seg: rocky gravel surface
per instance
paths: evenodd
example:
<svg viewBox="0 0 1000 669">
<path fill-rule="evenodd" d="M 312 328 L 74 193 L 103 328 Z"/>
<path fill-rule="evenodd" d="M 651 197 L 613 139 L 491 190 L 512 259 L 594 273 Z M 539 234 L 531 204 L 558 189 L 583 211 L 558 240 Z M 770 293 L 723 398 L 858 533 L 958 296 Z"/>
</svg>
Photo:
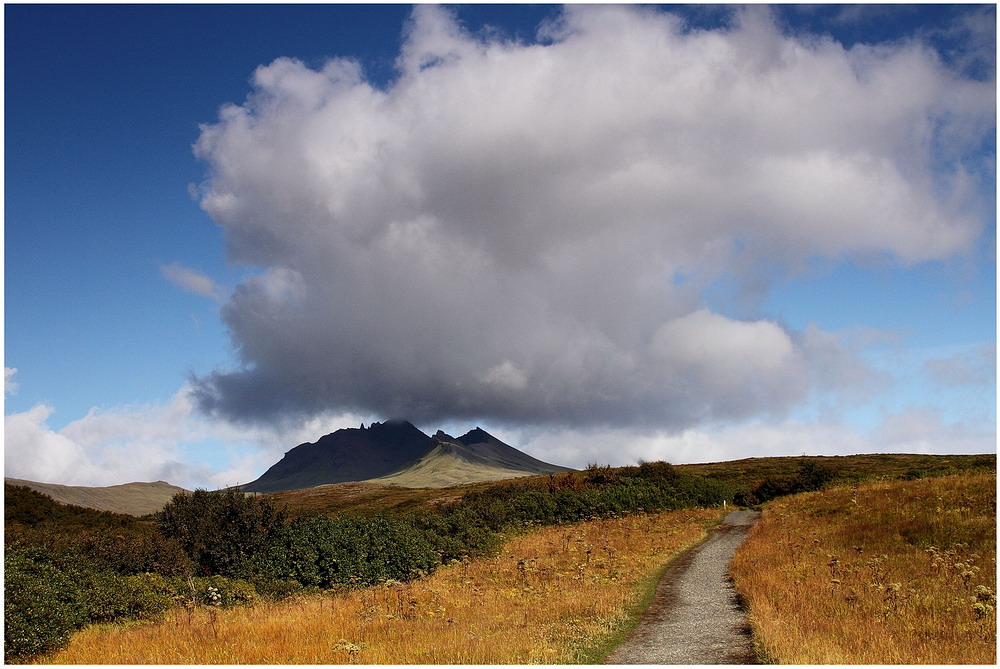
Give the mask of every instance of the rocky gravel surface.
<svg viewBox="0 0 1000 669">
<path fill-rule="evenodd" d="M 679 558 L 670 566 L 659 583 L 651 605 L 629 639 L 607 658 L 606 664 L 755 664 L 747 621 L 728 576 L 728 565 L 735 551 L 759 517 L 759 512 L 740 510 L 728 514 L 706 541 Z"/>
</svg>

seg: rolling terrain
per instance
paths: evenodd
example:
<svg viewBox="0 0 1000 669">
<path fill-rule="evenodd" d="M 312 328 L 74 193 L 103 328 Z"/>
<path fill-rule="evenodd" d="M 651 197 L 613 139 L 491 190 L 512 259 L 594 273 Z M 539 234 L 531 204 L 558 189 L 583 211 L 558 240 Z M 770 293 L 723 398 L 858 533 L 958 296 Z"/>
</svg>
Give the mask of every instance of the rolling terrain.
<svg viewBox="0 0 1000 669">
<path fill-rule="evenodd" d="M 5 483 L 13 485 L 27 487 L 49 496 L 54 500 L 61 503 L 105 511 L 141 516 L 159 511 L 177 493 L 186 490 L 163 481 L 151 482 L 138 482 L 102 487 L 72 486 L 31 481 L 5 477 Z"/>
<path fill-rule="evenodd" d="M 237 490 L 200 491 L 176 500 L 157 521 L 61 505 L 29 488 L 8 486 L 5 513 L 5 657 L 80 662 L 80 657 L 40 655 L 64 647 L 71 637 L 93 635 L 97 650 L 109 648 L 108 630 L 139 630 L 127 643 L 147 659 L 153 655 L 144 635 L 163 628 L 165 652 L 185 663 L 262 661 L 266 657 L 276 661 L 498 663 L 598 661 L 628 626 L 626 619 L 593 610 L 595 591 L 582 593 L 584 609 L 556 611 L 555 600 L 577 586 L 598 586 L 638 614 L 636 584 L 624 571 L 647 558 L 643 583 L 656 578 L 667 554 L 637 546 L 668 516 L 718 518 L 743 490 L 770 479 L 794 482 L 773 490 L 817 489 L 802 496 L 783 492 L 764 504 L 778 535 L 755 543 L 771 553 L 754 558 L 778 581 L 762 589 L 795 615 L 803 610 L 799 595 L 814 603 L 831 598 L 837 611 L 855 609 L 872 620 L 855 625 L 876 635 L 889 621 L 907 628 L 952 618 L 928 607 L 963 605 L 963 647 L 995 648 L 995 595 L 988 580 L 995 577 L 995 456 L 868 456 L 836 459 L 835 476 L 825 482 L 815 476 L 820 458 L 774 458 L 707 465 L 711 474 L 656 461 L 628 467 L 589 466 L 585 469 L 440 488 L 412 488 L 360 480 L 268 494 L 240 495 Z M 464 438 L 434 435 L 438 458 L 492 453 L 487 463 L 503 461 L 504 448 L 469 448 L 490 442 L 474 431 Z M 386 652 L 397 653 L 433 628 L 444 635 L 412 656 L 382 655 L 370 633 L 376 599 L 386 604 L 376 617 L 386 633 Z M 768 639 L 759 616 L 780 617 L 752 596 L 753 584 L 743 572 L 737 583 L 750 606 L 755 632 Z M 512 631 L 515 639 L 542 627 L 547 631 L 523 651 L 494 635 L 499 629 Z M 315 618 L 319 645 L 300 655 L 303 626 Z M 347 597 L 361 605 L 336 631 L 328 626 L 332 612 L 346 610 Z M 496 589 L 497 560 L 508 556 L 509 583 Z M 897 558 L 912 553 L 921 571 L 907 576 Z M 280 638 L 294 638 L 293 655 L 273 655 Z M 614 523 L 628 525 L 622 545 L 609 539 Z M 436 574 L 455 576 L 457 589 L 447 595 Z M 483 602 L 497 602 L 498 619 L 486 624 Z M 794 505 L 828 498 L 836 502 L 814 511 Z M 426 586 L 431 596 L 423 609 L 410 596 Z M 193 636 L 185 651 L 175 644 L 181 627 Z M 844 637 L 809 627 L 810 639 Z M 230 618 L 237 627 L 245 610 L 248 627 L 224 632 Z M 257 643 L 276 624 L 276 642 Z M 582 523 L 596 528 L 592 539 L 578 533 Z M 519 536 L 533 544 L 509 554 Z M 765 656 L 782 658 L 782 650 L 767 646 Z M 133 619 L 151 621 L 151 625 L 118 625 Z M 809 615 L 807 621 L 829 621 L 831 615 Z M 470 599 L 468 616 L 455 596 Z M 481 584 L 472 574 L 481 568 L 488 577 Z M 479 654 L 481 650 L 516 653 L 510 656 Z M 940 651 L 939 657 L 963 657 L 956 651 Z M 478 626 L 455 634 L 466 620 Z M 600 630 L 583 622 L 591 613 Z M 883 500 L 887 490 L 907 493 Z M 275 601 L 292 596 L 287 608 Z M 86 651 L 90 664 L 101 657 Z M 280 621 L 269 616 L 281 606 Z"/>
<path fill-rule="evenodd" d="M 874 479 L 895 480 L 943 475 L 968 471 L 996 472 L 996 454 L 963 455 L 870 454 L 845 456 L 801 456 L 750 458 L 734 461 L 673 466 L 679 472 L 702 476 L 728 484 L 737 490 L 748 490 L 766 479 L 792 478 L 807 463 L 827 466 L 833 474 L 832 483 L 851 483 Z M 409 487 L 401 485 L 390 485 L 388 479 L 373 479 L 362 482 L 347 482 L 273 493 L 276 502 L 286 506 L 295 513 L 314 512 L 329 514 L 367 515 L 384 511 L 395 512 L 431 507 L 456 501 L 470 492 L 478 492 L 497 485 L 523 485 L 546 489 L 553 485 L 572 488 L 585 485 L 587 481 L 599 475 L 603 468 L 592 471 L 588 470 L 536 475 L 522 478 L 460 484 L 448 487 Z"/>
</svg>

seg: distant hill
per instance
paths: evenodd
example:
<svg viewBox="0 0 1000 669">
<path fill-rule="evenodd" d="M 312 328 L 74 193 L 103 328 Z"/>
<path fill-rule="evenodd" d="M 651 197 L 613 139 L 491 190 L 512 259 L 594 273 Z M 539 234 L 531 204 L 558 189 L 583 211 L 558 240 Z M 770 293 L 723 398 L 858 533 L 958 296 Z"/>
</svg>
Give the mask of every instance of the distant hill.
<svg viewBox="0 0 1000 669">
<path fill-rule="evenodd" d="M 457 439 L 440 431 L 434 435 L 432 448 L 418 460 L 400 471 L 370 481 L 415 488 L 441 488 L 477 482 L 494 481 L 545 473 L 568 472 L 568 468 L 548 464 L 532 457 L 500 441 L 479 428 L 477 428 Z"/>
<path fill-rule="evenodd" d="M 162 481 L 152 482 L 139 482 L 103 487 L 70 486 L 58 484 L 44 483 L 5 477 L 5 483 L 18 486 L 24 486 L 42 493 L 61 503 L 105 511 L 141 516 L 159 511 L 177 492 L 186 492 L 183 488 Z"/>
<path fill-rule="evenodd" d="M 566 468 L 544 463 L 504 443 L 478 428 L 456 439 L 442 432 L 431 438 L 407 421 L 396 420 L 373 424 L 368 427 L 342 429 L 321 438 L 316 442 L 302 444 L 286 452 L 283 458 L 255 481 L 240 487 L 245 491 L 265 493 L 297 490 L 335 483 L 369 481 L 412 487 L 444 487 L 466 483 L 497 480 L 535 474 L 568 471 Z"/>
</svg>

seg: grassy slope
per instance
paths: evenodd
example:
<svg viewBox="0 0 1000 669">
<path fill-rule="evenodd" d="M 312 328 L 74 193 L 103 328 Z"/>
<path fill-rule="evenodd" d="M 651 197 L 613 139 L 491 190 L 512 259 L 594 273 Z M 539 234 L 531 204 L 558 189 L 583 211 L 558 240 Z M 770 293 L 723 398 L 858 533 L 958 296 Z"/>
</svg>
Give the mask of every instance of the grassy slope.
<svg viewBox="0 0 1000 669">
<path fill-rule="evenodd" d="M 830 468 L 835 474 L 835 482 L 859 482 L 876 478 L 893 479 L 912 477 L 937 476 L 973 470 L 996 472 L 996 454 L 971 455 L 877 454 L 841 456 L 804 456 L 752 458 L 714 463 L 678 465 L 678 470 L 694 474 L 701 474 L 749 488 L 767 478 L 777 478 L 794 475 L 807 462 L 818 463 Z"/>
<path fill-rule="evenodd" d="M 768 477 L 794 476 L 805 462 L 814 461 L 824 463 L 835 469 L 839 480 L 861 480 L 879 477 L 894 479 L 903 478 L 908 472 L 938 475 L 950 472 L 977 469 L 996 472 L 996 455 L 948 456 L 896 454 L 853 456 L 825 457 L 820 456 L 753 458 L 729 462 L 676 466 L 680 472 L 705 475 L 748 488 Z M 377 481 L 333 484 L 300 490 L 269 494 L 277 503 L 286 505 L 293 513 L 312 512 L 334 515 L 341 513 L 363 515 L 384 511 L 391 512 L 410 510 L 457 500 L 471 490 L 481 490 L 492 485 L 521 484 L 545 486 L 550 479 L 582 481 L 588 476 L 586 471 L 547 474 L 495 482 L 484 482 L 440 488 L 412 488 L 388 485 Z"/>
<path fill-rule="evenodd" d="M 5 483 L 27 487 L 47 495 L 57 502 L 105 511 L 141 516 L 159 511 L 176 493 L 184 491 L 184 489 L 164 482 L 140 482 L 104 487 L 69 486 L 57 484 L 43 483 L 5 477 Z"/>
<path fill-rule="evenodd" d="M 676 511 L 549 527 L 510 540 L 499 556 L 446 565 L 431 576 L 407 583 L 299 598 L 293 601 L 227 610 L 200 609 L 190 613 L 176 609 L 154 624 L 123 626 L 93 626 L 77 634 L 68 647 L 43 662 L 62 664 L 244 664 L 492 664 L 577 663 L 587 658 L 629 620 L 629 611 L 649 577 L 674 555 L 703 538 L 707 527 L 718 521 L 722 509 Z"/>
<path fill-rule="evenodd" d="M 894 664 L 955 663 L 994 664 L 996 656 L 996 475 L 960 474 L 914 481 L 893 481 L 841 487 L 774 500 L 765 507 L 765 514 L 736 555 L 731 567 L 737 588 L 746 601 L 759 650 L 773 662 L 795 664 Z"/>
<path fill-rule="evenodd" d="M 412 465 L 399 472 L 369 481 L 372 482 L 414 488 L 446 488 L 476 482 L 490 482 L 528 476 L 526 472 L 489 466 L 468 462 L 445 452 L 439 446 Z"/>
<path fill-rule="evenodd" d="M 371 481 L 330 484 L 307 489 L 266 494 L 278 504 L 286 506 L 293 515 L 305 513 L 364 515 L 379 513 L 398 513 L 452 502 L 462 498 L 467 493 L 474 490 L 481 490 L 494 485 L 503 485 L 509 481 L 484 482 L 441 488 L 410 488 Z"/>
</svg>

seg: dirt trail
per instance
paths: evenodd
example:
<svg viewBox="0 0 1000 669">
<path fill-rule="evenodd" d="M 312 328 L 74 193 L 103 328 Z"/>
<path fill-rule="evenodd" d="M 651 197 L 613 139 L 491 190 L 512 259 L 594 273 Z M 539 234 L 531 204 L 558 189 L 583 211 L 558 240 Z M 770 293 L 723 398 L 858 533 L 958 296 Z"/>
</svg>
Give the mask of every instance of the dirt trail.
<svg viewBox="0 0 1000 669">
<path fill-rule="evenodd" d="M 758 512 L 742 510 L 730 513 L 704 543 L 685 554 L 670 566 L 658 585 L 653 601 L 630 638 L 607 658 L 606 664 L 755 664 L 747 622 L 728 577 L 728 566 L 733 554 L 759 516 Z"/>
</svg>

